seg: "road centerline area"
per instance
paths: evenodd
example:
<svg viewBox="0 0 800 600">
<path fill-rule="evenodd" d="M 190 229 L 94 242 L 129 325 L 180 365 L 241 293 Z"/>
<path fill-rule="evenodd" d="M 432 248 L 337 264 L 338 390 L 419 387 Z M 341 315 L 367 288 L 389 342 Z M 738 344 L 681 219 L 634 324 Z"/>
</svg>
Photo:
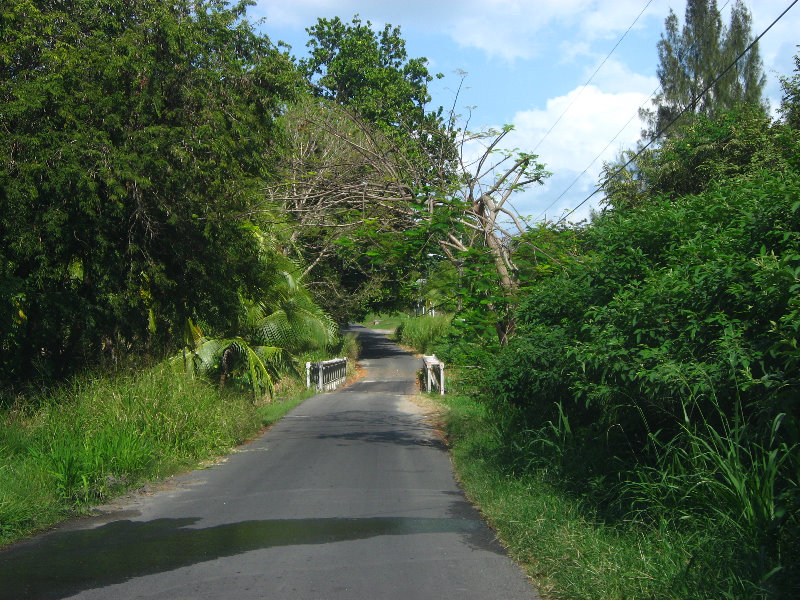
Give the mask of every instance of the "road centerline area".
<svg viewBox="0 0 800 600">
<path fill-rule="evenodd" d="M 415 378 L 420 362 L 374 331 L 357 328 L 368 363 L 368 377 L 340 390 L 309 398 L 265 433 L 212 467 L 173 478 L 157 494 L 134 496 L 119 508 L 97 518 L 78 520 L 51 533 L 13 546 L 0 555 L 0 598 L 384 598 L 538 598 L 519 567 L 512 563 L 455 482 L 447 453 L 423 415 L 401 399 L 416 393 Z"/>
</svg>

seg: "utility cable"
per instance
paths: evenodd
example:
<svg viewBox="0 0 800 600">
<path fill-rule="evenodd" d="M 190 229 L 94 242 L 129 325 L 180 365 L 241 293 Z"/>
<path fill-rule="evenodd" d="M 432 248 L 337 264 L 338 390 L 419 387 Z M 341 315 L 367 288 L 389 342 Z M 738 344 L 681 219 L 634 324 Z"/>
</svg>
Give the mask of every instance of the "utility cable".
<svg viewBox="0 0 800 600">
<path fill-rule="evenodd" d="M 680 113 L 676 116 L 660 130 L 622 166 L 617 168 L 590 194 L 585 198 L 574 208 L 560 218 L 556 225 L 563 222 L 579 208 L 600 191 L 617 175 L 623 171 L 647 149 L 650 145 L 664 134 L 668 130 L 701 98 L 724 76 L 729 72 L 748 51 L 779 21 L 783 18 L 788 11 L 796 5 L 799 0 L 793 0 L 789 6 L 760 34 L 709 84 L 683 108 Z"/>
<path fill-rule="evenodd" d="M 648 0 L 648 2 L 628 28 L 605 57 L 589 78 L 579 90 L 578 92 L 549 129 L 533 148 L 532 153 L 535 153 L 538 148 L 558 124 L 596 75 L 631 30 L 654 0 Z"/>
<path fill-rule="evenodd" d="M 611 144 L 628 126 L 633 119 L 639 115 L 641 110 L 650 102 L 661 89 L 660 84 L 638 108 L 636 112 L 617 133 L 605 147 L 563 191 L 545 208 L 536 220 L 537 221 L 541 220 L 544 215 L 573 187 L 588 170 L 600 157 Z M 696 43 L 695 40 L 690 47 L 684 50 L 685 53 L 691 51 Z M 721 13 L 728 5 L 731 0 L 727 0 L 720 10 Z M 681 61 L 683 57 L 679 55 L 678 59 Z"/>
<path fill-rule="evenodd" d="M 542 212 L 536 220 L 539 221 L 547 212 L 551 208 L 586 174 L 588 170 L 605 152 L 609 147 L 639 114 L 637 110 L 637 113 L 633 114 L 625 124 L 613 137 L 606 145 L 591 161 L 583 170 L 580 174 L 575 177 L 572 181 Z M 659 85 L 651 94 L 646 101 L 639 106 L 643 108 L 656 94 L 660 88 Z"/>
</svg>

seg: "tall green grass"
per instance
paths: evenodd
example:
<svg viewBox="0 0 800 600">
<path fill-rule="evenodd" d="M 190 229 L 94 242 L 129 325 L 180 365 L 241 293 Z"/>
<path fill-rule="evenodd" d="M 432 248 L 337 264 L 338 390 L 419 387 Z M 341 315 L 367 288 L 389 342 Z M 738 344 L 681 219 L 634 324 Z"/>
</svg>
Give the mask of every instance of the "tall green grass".
<svg viewBox="0 0 800 600">
<path fill-rule="evenodd" d="M 435 316 L 423 315 L 425 316 L 413 317 L 407 316 L 403 318 L 395 333 L 395 338 L 401 345 L 411 348 L 420 353 L 427 353 L 432 350 L 436 342 L 442 339 L 449 329 L 452 315 L 439 315 Z"/>
<path fill-rule="evenodd" d="M 800 471 L 800 443 L 786 441 L 793 435 L 780 432 L 785 415 L 781 413 L 773 419 L 766 435 L 756 436 L 738 411 L 733 420 L 719 410 L 713 422 L 705 420 L 698 426 L 685 425 L 677 435 L 662 441 L 656 433 L 651 436 L 651 446 L 657 458 L 651 465 L 640 465 L 627 474 L 619 487 L 620 497 L 628 499 L 631 518 L 641 522 L 656 523 L 698 534 L 705 538 L 705 547 L 697 545 L 690 575 L 701 579 L 710 571 L 715 573 L 720 586 L 718 597 L 747 598 L 794 598 L 800 590 L 800 493 L 798 478 Z"/>
<path fill-rule="evenodd" d="M 227 390 L 221 393 L 210 383 L 157 367 L 141 373 L 109 378 L 78 378 L 38 399 L 36 405 L 20 403 L 0 413 L 0 544 L 6 543 L 137 485 L 220 454 L 254 435 L 264 425 L 275 421 L 304 397 L 300 389 L 286 388 L 287 400 L 256 405 L 247 391 Z"/>
<path fill-rule="evenodd" d="M 476 399 L 460 395 L 449 395 L 442 400 L 446 406 L 445 426 L 458 475 L 467 493 L 498 533 L 514 558 L 525 568 L 543 595 L 552 598 L 603 600 L 614 598 L 637 599 L 668 599 L 686 597 L 676 593 L 672 586 L 690 557 L 684 548 L 687 539 L 673 532 L 611 526 L 607 524 L 578 496 L 568 493 L 554 483 L 546 467 L 517 473 L 510 469 L 507 441 L 497 413 Z"/>
<path fill-rule="evenodd" d="M 446 429 L 452 445 L 456 469 L 467 490 L 534 578 L 555 598 L 659 598 L 682 599 L 711 598 L 794 599 L 800 589 L 800 491 L 798 484 L 800 449 L 780 415 L 773 420 L 767 436 L 759 438 L 740 415 L 728 417 L 720 410 L 697 426 L 688 424 L 675 436 L 652 432 L 648 454 L 625 462 L 613 452 L 617 431 L 598 432 L 571 424 L 564 407 L 556 407 L 554 419 L 538 429 L 527 429 L 519 412 L 510 406 L 500 408 L 479 397 L 453 395 L 443 399 L 447 407 Z"/>
</svg>

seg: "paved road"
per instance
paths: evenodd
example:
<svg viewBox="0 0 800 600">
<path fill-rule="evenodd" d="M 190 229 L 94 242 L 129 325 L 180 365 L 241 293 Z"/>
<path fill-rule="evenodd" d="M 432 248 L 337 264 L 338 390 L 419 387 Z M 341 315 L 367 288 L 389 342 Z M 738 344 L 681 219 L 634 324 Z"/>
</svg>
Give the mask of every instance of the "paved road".
<svg viewBox="0 0 800 600">
<path fill-rule="evenodd" d="M 135 496 L 95 518 L 83 519 L 0 553 L 0 598 L 6 598 L 167 598 L 370 599 L 532 599 L 539 598 L 519 568 L 509 560 L 454 481 L 447 453 L 407 395 L 415 393 L 414 377 L 420 363 L 376 333 L 358 327 L 365 350 L 362 363 L 368 371 L 364 379 L 344 389 L 308 399 L 258 439 L 246 445 L 218 465 L 173 478 L 154 493 Z"/>
</svg>

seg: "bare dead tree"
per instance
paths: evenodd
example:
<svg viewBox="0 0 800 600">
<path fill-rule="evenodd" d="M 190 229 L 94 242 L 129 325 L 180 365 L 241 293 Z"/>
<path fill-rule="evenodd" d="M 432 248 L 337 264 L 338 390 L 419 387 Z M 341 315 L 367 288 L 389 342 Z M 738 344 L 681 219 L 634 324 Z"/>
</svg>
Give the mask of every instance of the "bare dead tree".
<svg viewBox="0 0 800 600">
<path fill-rule="evenodd" d="M 428 242 L 438 245 L 453 264 L 462 265 L 465 253 L 479 248 L 490 254 L 503 293 L 508 299 L 507 308 L 489 306 L 498 313 L 497 330 L 501 344 L 506 344 L 516 327 L 509 307 L 519 284 L 511 240 L 518 240 L 527 228 L 510 201 L 514 193 L 536 183 L 541 183 L 548 174 L 532 154 L 503 152 L 498 150 L 511 129 L 472 134 L 460 129 L 458 140 L 453 129 L 436 138 L 424 139 L 430 133 L 419 131 L 406 132 L 402 142 L 367 124 L 344 107 L 309 99 L 288 111 L 285 120 L 285 133 L 291 145 L 278 182 L 268 187 L 264 206 L 285 216 L 289 250 L 306 266 L 298 278 L 305 278 L 310 289 L 329 295 L 339 293 L 319 277 L 309 277 L 322 264 L 341 255 L 341 244 L 352 244 L 369 253 L 369 245 L 385 234 L 402 235 L 431 221 L 438 211 L 444 211 L 451 226 L 433 229 Z M 364 293 L 381 293 L 381 273 L 364 271 Z M 477 146 L 481 149 L 471 161 L 467 153 Z M 348 266 L 360 270 L 358 260 Z"/>
<path fill-rule="evenodd" d="M 514 295 L 519 285 L 516 266 L 513 260 L 513 246 L 509 240 L 518 239 L 527 229 L 511 202 L 512 194 L 536 183 L 541 183 L 549 175 L 532 154 L 497 151 L 501 143 L 512 129 L 507 127 L 500 131 L 492 131 L 471 135 L 463 132 L 460 143 L 460 158 L 461 184 L 454 194 L 464 209 L 455 219 L 459 227 L 454 228 L 459 234 L 451 232 L 439 241 L 440 246 L 448 258 L 458 267 L 462 262 L 460 256 L 471 249 L 484 248 L 491 256 L 502 292 L 512 305 Z M 500 344 L 505 346 L 517 327 L 512 312 L 506 307 L 503 314 L 498 314 L 496 327 Z M 465 147 L 476 143 L 482 143 L 482 150 L 472 162 L 465 158 Z M 535 250 L 553 259 L 543 249 L 533 246 Z"/>
<path fill-rule="evenodd" d="M 309 99 L 289 109 L 284 119 L 284 132 L 290 146 L 277 181 L 266 189 L 264 211 L 280 213 L 287 239 L 287 252 L 295 257 L 304 267 L 298 278 L 305 279 L 308 286 L 330 297 L 331 289 L 310 275 L 327 261 L 341 259 L 343 244 L 357 245 L 365 254 L 386 235 L 403 232 L 413 228 L 420 218 L 420 207 L 429 205 L 428 195 L 443 186 L 438 181 L 447 176 L 445 167 L 430 139 L 423 137 L 433 135 L 423 131 L 406 132 L 400 140 L 367 124 L 355 114 L 344 107 L 314 99 Z M 364 284 L 364 293 L 380 294 L 380 287 Z M 358 260 L 352 260 L 346 267 L 358 270 L 362 268 Z M 363 277 L 380 279 L 381 274 L 371 271 Z"/>
</svg>

